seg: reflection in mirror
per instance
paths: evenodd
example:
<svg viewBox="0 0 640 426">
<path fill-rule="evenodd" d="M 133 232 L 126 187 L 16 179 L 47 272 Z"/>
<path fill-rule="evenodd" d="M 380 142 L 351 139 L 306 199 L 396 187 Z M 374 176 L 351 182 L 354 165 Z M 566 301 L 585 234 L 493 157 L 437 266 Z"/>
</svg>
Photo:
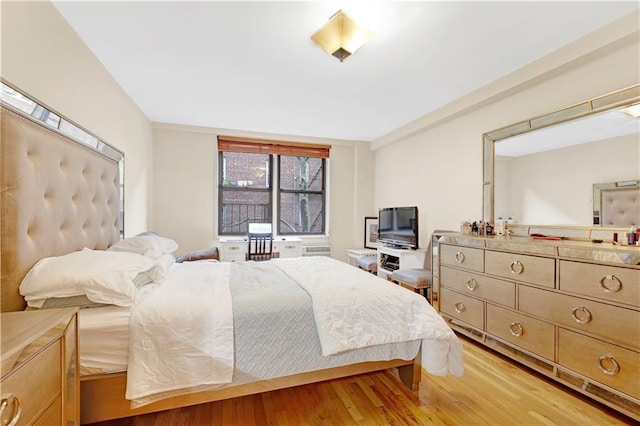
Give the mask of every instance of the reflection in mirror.
<svg viewBox="0 0 640 426">
<path fill-rule="evenodd" d="M 627 182 L 640 180 L 640 119 L 620 110 L 640 102 L 640 85 L 608 95 L 544 116 L 484 134 L 485 154 L 484 216 L 491 223 L 497 218 L 510 218 L 521 223 L 544 225 L 594 226 L 594 185 L 606 182 Z"/>
<path fill-rule="evenodd" d="M 593 185 L 593 207 L 594 211 L 593 224 L 605 227 L 623 227 L 627 228 L 640 226 L 640 180 L 631 180 L 618 182 L 602 183 Z"/>
</svg>

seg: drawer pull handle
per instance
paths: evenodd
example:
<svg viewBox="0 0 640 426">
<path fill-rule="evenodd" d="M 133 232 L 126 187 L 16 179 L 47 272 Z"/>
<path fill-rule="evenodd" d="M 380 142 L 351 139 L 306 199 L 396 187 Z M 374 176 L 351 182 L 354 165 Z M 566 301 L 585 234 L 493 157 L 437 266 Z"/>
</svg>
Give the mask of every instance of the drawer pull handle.
<svg viewBox="0 0 640 426">
<path fill-rule="evenodd" d="M 461 302 L 457 302 L 454 306 L 455 306 L 455 311 L 460 314 L 461 313 L 465 311 L 466 309 L 465 305 Z"/>
<path fill-rule="evenodd" d="M 589 322 L 591 320 L 592 316 L 590 312 L 586 307 L 582 306 L 578 306 L 572 309 L 572 316 L 575 321 L 580 324 L 585 324 Z M 582 312 L 582 315 L 578 316 L 578 312 Z"/>
<path fill-rule="evenodd" d="M 519 322 L 512 322 L 510 325 L 510 331 L 513 336 L 518 337 L 522 336 L 524 330 L 522 326 Z"/>
<path fill-rule="evenodd" d="M 455 256 L 455 260 L 457 263 L 461 263 L 465 260 L 465 256 L 464 253 L 460 252 L 456 252 Z"/>
<path fill-rule="evenodd" d="M 239 250 L 240 248 L 236 246 L 232 246 L 232 247 L 227 248 L 230 250 Z"/>
<path fill-rule="evenodd" d="M 0 406 L 0 419 L 1 419 L 5 409 L 10 405 L 14 406 L 13 416 L 6 426 L 15 426 L 20 418 L 22 411 L 21 403 L 19 398 L 10 393 L 11 394 L 2 395 Z"/>
<path fill-rule="evenodd" d="M 521 262 L 516 260 L 516 261 L 511 262 L 510 267 L 511 272 L 515 274 L 520 274 L 524 271 L 524 267 L 522 263 Z"/>
<path fill-rule="evenodd" d="M 478 284 L 476 280 L 472 278 L 473 279 L 468 280 L 466 284 L 466 287 L 471 291 L 475 290 Z"/>
<path fill-rule="evenodd" d="M 604 292 L 609 293 L 614 293 L 620 290 L 622 285 L 622 284 L 619 278 L 618 278 L 614 275 L 605 275 L 600 281 L 600 285 Z M 609 287 L 604 283 L 607 281 L 613 281 L 613 286 Z"/>
<path fill-rule="evenodd" d="M 616 360 L 612 357 L 608 356 L 600 356 L 598 360 L 598 366 L 603 373 L 609 375 L 614 375 L 618 373 L 620 369 L 620 367 Z M 605 366 L 605 361 L 609 366 L 610 367 Z"/>
</svg>

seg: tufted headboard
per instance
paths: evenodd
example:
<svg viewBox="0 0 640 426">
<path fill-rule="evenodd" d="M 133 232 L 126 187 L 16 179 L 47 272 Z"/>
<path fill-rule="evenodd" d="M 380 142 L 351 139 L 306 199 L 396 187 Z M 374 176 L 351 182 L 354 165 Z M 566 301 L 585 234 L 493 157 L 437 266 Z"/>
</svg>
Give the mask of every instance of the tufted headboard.
<svg viewBox="0 0 640 426">
<path fill-rule="evenodd" d="M 0 151 L 1 157 L 1 243 L 0 262 L 1 312 L 23 310 L 26 304 L 19 292 L 19 285 L 30 268 L 41 258 L 60 255 L 84 248 L 104 249 L 119 240 L 119 225 L 120 179 L 118 162 L 72 140 L 57 131 L 3 106 L 1 113 Z"/>
<path fill-rule="evenodd" d="M 605 189 L 601 190 L 601 200 L 602 226 L 629 227 L 640 227 L 640 187 L 634 187 L 624 187 Z"/>
</svg>

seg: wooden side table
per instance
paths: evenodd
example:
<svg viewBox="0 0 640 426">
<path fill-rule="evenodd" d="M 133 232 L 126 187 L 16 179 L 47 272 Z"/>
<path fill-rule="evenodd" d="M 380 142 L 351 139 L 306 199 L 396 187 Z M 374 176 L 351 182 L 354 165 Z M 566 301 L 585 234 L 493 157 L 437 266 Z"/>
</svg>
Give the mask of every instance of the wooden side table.
<svg viewBox="0 0 640 426">
<path fill-rule="evenodd" d="M 75 426 L 80 424 L 79 407 L 79 371 L 77 345 L 77 308 L 72 308 L 2 313 L 0 318 L 1 324 L 1 382 L 3 406 L 1 424 L 42 424 L 51 425 L 55 424 Z"/>
</svg>

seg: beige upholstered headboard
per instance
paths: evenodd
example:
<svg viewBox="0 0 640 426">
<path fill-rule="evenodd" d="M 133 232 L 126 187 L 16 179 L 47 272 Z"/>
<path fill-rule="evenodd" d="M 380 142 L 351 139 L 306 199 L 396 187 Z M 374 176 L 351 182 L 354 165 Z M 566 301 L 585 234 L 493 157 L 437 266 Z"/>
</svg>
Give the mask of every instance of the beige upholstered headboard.
<svg viewBox="0 0 640 426">
<path fill-rule="evenodd" d="M 60 255 L 84 248 L 103 249 L 119 240 L 119 224 L 120 180 L 118 162 L 66 137 L 57 131 L 8 109 L 3 104 L 1 115 L 0 151 L 1 155 L 1 218 L 1 311 L 21 310 L 26 306 L 18 288 L 23 278 L 32 266 L 41 258 Z"/>
<path fill-rule="evenodd" d="M 607 189 L 602 189 L 601 194 L 602 226 L 629 227 L 640 227 L 640 187 L 636 186 L 634 187 L 623 187 Z"/>
</svg>

